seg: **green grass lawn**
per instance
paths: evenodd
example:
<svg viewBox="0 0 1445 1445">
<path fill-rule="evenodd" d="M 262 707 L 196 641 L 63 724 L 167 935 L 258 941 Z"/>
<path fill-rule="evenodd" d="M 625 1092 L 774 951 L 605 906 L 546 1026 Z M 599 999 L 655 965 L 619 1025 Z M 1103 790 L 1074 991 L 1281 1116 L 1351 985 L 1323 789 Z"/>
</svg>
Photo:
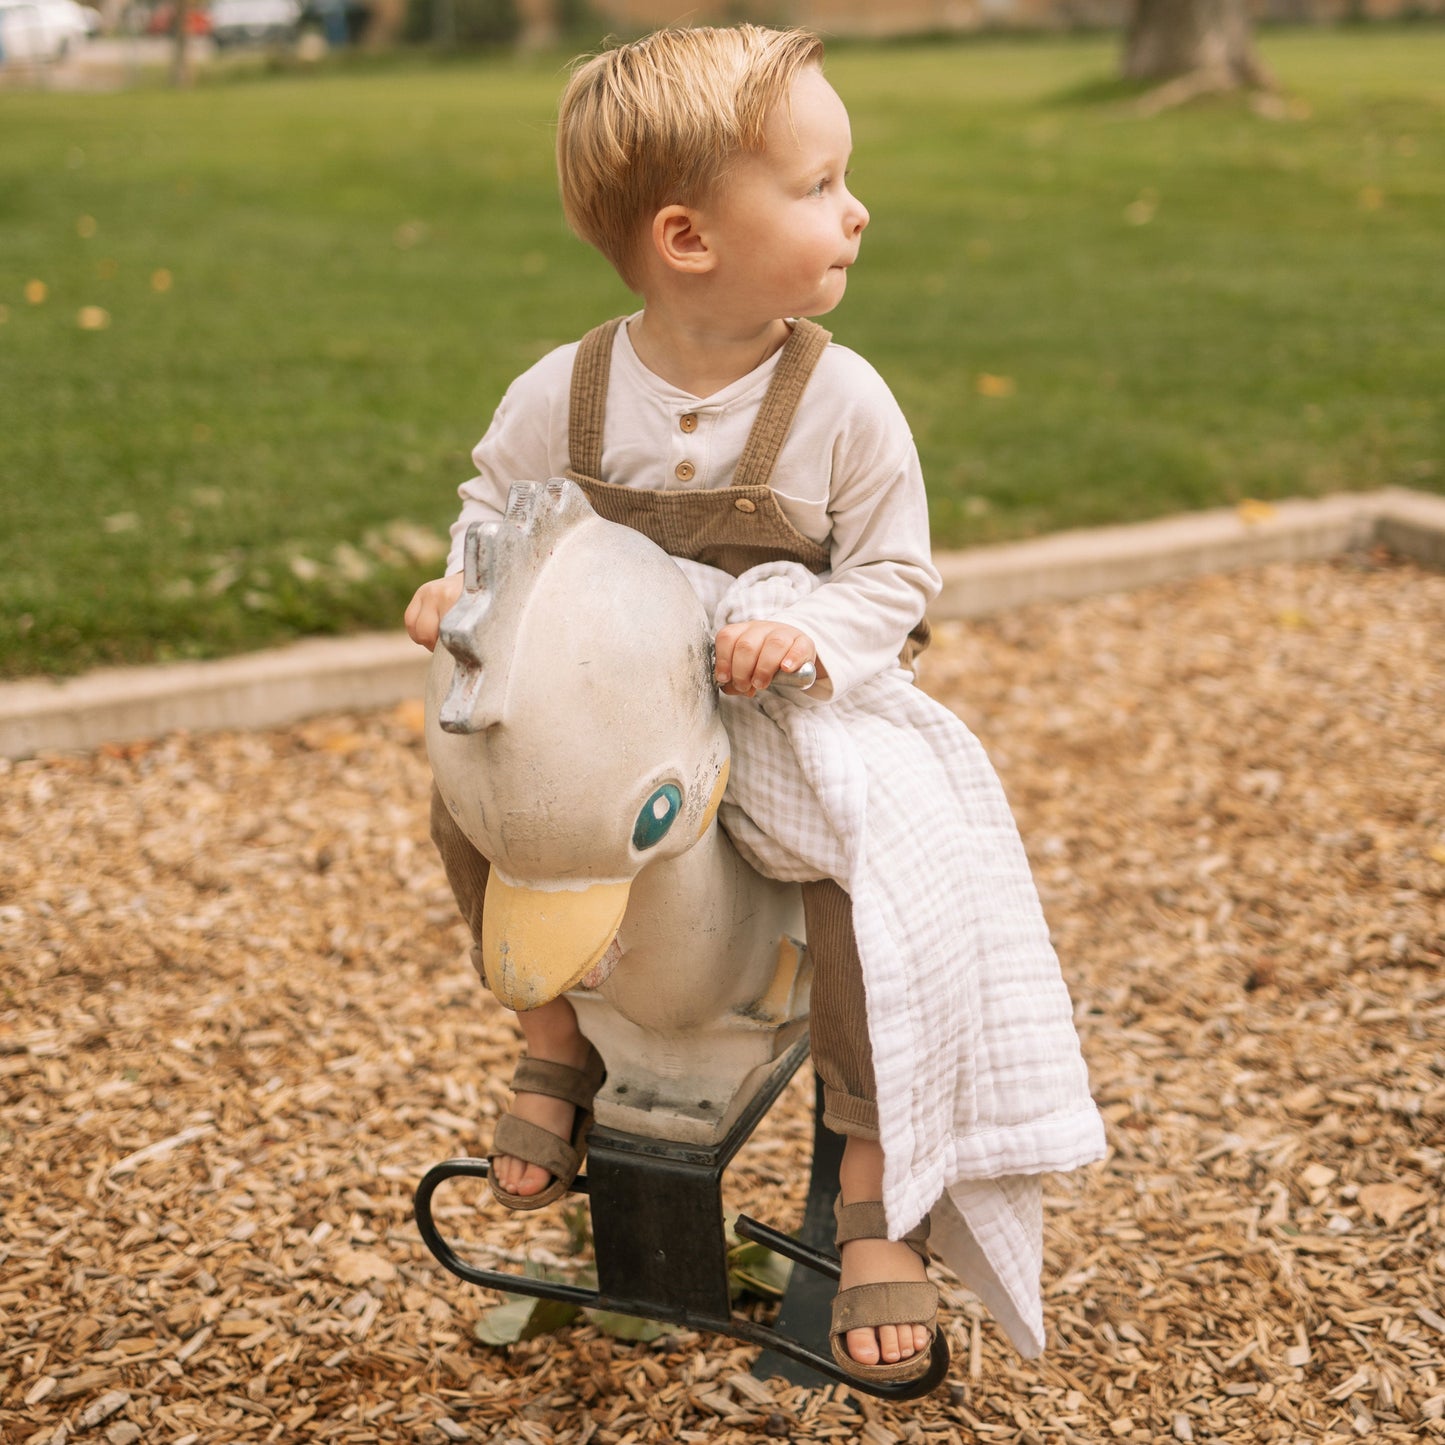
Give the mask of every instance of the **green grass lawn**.
<svg viewBox="0 0 1445 1445">
<path fill-rule="evenodd" d="M 562 62 L 551 58 L 265 79 L 174 93 L 0 95 L 0 676 L 239 650 L 310 633 L 395 624 L 415 583 L 436 570 L 413 530 L 443 534 L 474 444 L 510 377 L 546 350 L 630 304 L 608 267 L 566 234 L 555 198 L 550 146 Z M 874 213 L 860 265 L 829 327 L 880 367 L 911 417 L 928 473 L 940 547 L 1233 502 L 1394 484 L 1444 490 L 1441 401 L 1445 362 L 1445 30 L 1411 30 L 1271 33 L 1263 48 L 1290 91 L 1289 119 L 1264 120 L 1233 99 L 1141 121 L 1112 82 L 1114 45 L 1106 39 L 839 49 L 829 71 L 854 114 L 856 189 Z"/>
</svg>

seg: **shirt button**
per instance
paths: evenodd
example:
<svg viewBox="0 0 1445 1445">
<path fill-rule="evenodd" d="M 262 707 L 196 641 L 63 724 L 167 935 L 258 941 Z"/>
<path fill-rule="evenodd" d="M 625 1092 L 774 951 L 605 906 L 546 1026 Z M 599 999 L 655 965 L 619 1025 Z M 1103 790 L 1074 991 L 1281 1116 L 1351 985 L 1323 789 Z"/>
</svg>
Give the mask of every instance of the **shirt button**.
<svg viewBox="0 0 1445 1445">
<path fill-rule="evenodd" d="M 696 430 L 698 422 L 698 416 L 694 413 L 688 413 L 681 416 L 679 420 L 680 429 L 685 433 L 691 433 Z"/>
<path fill-rule="evenodd" d="M 690 461 L 682 461 L 675 467 L 675 475 L 678 480 L 685 482 L 689 481 L 695 476 L 696 468 Z"/>
<path fill-rule="evenodd" d="M 750 499 L 744 497 L 736 500 L 734 504 L 736 510 L 743 513 L 754 513 L 756 510 L 756 504 Z"/>
</svg>

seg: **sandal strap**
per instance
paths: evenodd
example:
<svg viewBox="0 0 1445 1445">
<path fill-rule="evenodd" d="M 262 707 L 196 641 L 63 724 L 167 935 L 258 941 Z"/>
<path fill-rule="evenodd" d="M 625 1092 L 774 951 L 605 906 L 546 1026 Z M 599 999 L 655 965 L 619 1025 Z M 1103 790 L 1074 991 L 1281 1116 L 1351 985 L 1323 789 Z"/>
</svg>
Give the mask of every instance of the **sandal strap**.
<svg viewBox="0 0 1445 1445">
<path fill-rule="evenodd" d="M 939 1296 L 936 1286 L 928 1282 L 895 1281 L 884 1283 L 859 1285 L 840 1291 L 833 1301 L 831 1331 L 836 1336 L 861 1327 L 875 1329 L 884 1325 L 920 1324 L 931 1332 L 935 1329 Z"/>
<path fill-rule="evenodd" d="M 524 1055 L 518 1063 L 511 1084 L 514 1093 L 530 1093 L 556 1098 L 572 1104 L 580 1110 L 590 1110 L 597 1092 L 605 1077 L 605 1067 L 596 1049 L 589 1045 L 589 1055 L 583 1066 L 577 1068 Z"/>
<path fill-rule="evenodd" d="M 493 1157 L 506 1155 L 540 1167 L 557 1179 L 570 1179 L 576 1176 L 581 1164 L 581 1153 L 572 1143 L 531 1122 L 506 1114 L 499 1119 L 494 1136 Z"/>
<path fill-rule="evenodd" d="M 858 1239 L 889 1239 L 885 1207 L 880 1201 L 862 1201 L 851 1204 L 843 1204 L 839 1195 L 834 1206 L 836 1226 L 835 1242 L 838 1247 Z M 905 1235 L 900 1242 L 905 1243 L 926 1262 L 930 1259 L 926 1244 L 930 1231 L 930 1219 L 926 1215 L 923 1220 Z"/>
</svg>

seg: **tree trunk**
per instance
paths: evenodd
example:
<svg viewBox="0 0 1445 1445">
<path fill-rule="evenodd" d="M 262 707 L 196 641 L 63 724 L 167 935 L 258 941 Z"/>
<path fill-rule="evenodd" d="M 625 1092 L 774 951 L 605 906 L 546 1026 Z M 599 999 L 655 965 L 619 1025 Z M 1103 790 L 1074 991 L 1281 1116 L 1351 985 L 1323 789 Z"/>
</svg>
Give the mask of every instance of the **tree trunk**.
<svg viewBox="0 0 1445 1445">
<path fill-rule="evenodd" d="M 517 12 L 520 24 L 518 47 L 524 50 L 544 49 L 556 43 L 562 32 L 559 0 L 517 0 Z"/>
<path fill-rule="evenodd" d="M 174 13 L 173 46 L 170 77 L 173 87 L 184 88 L 190 86 L 193 78 L 189 49 L 190 33 L 190 0 L 177 0 Z"/>
<path fill-rule="evenodd" d="M 368 51 L 382 51 L 390 49 L 399 43 L 405 25 L 407 5 L 405 0 L 375 0 L 370 7 L 361 43 Z"/>
<path fill-rule="evenodd" d="M 1125 38 L 1123 73 L 1128 78 L 1166 82 L 1188 77 L 1194 79 L 1193 91 L 1272 87 L 1272 77 L 1254 52 L 1247 0 L 1135 0 Z"/>
</svg>

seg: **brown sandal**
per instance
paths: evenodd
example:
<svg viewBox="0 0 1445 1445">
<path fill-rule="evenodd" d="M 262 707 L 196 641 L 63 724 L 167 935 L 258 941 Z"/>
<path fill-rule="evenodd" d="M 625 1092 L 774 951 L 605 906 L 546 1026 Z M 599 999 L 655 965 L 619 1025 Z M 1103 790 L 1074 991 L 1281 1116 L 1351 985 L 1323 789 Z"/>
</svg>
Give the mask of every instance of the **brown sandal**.
<svg viewBox="0 0 1445 1445">
<path fill-rule="evenodd" d="M 905 1383 L 921 1377 L 930 1367 L 932 1343 L 937 1327 L 938 1289 L 932 1282 L 895 1281 L 855 1286 L 840 1291 L 833 1301 L 830 1340 L 831 1353 L 840 1367 L 860 1380 L 876 1383 Z M 929 1332 L 929 1347 L 892 1363 L 866 1364 L 855 1360 L 845 1348 L 848 1330 L 914 1323 L 922 1325 Z M 839 1198 L 835 1205 L 837 1247 L 857 1239 L 888 1239 L 886 1214 L 882 1202 L 870 1201 L 844 1205 Z M 901 1240 L 927 1263 L 929 1255 L 925 1241 L 930 1231 L 927 1217 Z"/>
<path fill-rule="evenodd" d="M 572 1185 L 585 1157 L 587 1137 L 594 1121 L 593 1101 L 606 1076 L 603 1060 L 589 1041 L 588 1056 L 581 1069 L 524 1055 L 516 1067 L 511 1086 L 514 1093 L 533 1093 L 571 1102 L 576 1110 L 570 1137 L 566 1139 L 508 1112 L 498 1122 L 490 1158 L 494 1169 L 497 1156 L 509 1156 L 545 1169 L 552 1177 L 552 1182 L 533 1195 L 514 1194 L 500 1187 L 494 1175 L 488 1176 L 492 1193 L 506 1208 L 523 1211 L 538 1209 L 556 1200 Z"/>
</svg>

